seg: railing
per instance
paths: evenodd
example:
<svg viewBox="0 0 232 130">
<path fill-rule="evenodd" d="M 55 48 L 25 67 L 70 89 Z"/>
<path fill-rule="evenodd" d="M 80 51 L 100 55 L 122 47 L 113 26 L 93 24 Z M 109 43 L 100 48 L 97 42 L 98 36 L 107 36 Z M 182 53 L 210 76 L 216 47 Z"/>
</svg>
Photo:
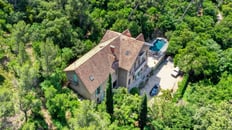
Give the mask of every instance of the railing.
<svg viewBox="0 0 232 130">
<path fill-rule="evenodd" d="M 137 66 L 139 67 L 135 68 L 135 74 L 137 74 L 146 64 L 147 63 L 145 59 L 144 61 L 141 61 L 143 62 L 139 65 Z"/>
<path fill-rule="evenodd" d="M 147 77 L 148 79 L 147 75 L 150 73 L 151 69 L 150 68 L 146 68 L 146 70 L 144 70 L 140 76 L 135 79 L 137 80 L 135 80 L 130 84 L 128 89 L 130 90 L 131 88 L 135 87 L 139 87 L 139 84 L 144 81 L 145 83 L 146 79 Z"/>
</svg>

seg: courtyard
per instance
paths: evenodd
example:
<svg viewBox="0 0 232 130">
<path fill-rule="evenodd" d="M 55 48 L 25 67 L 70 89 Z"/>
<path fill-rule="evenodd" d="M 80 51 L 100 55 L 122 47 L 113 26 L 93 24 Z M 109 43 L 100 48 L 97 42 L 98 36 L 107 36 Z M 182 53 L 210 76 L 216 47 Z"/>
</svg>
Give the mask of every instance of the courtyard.
<svg viewBox="0 0 232 130">
<path fill-rule="evenodd" d="M 144 93 L 147 95 L 148 99 L 151 99 L 150 92 L 152 88 L 155 84 L 159 84 L 161 90 L 172 90 L 170 91 L 175 92 L 177 90 L 178 86 L 178 81 L 182 80 L 181 79 L 181 77 L 179 76 L 175 78 L 176 77 L 171 76 L 171 72 L 173 71 L 175 67 L 174 68 L 174 63 L 165 59 L 160 61 L 160 63 L 157 63 L 157 60 L 153 57 L 148 57 L 148 66 L 151 68 L 155 68 L 151 70 L 154 71 L 150 74 L 152 74 L 149 78 L 149 79 L 146 84 L 144 88 L 141 89 L 141 94 L 145 94 Z M 155 67 L 155 64 L 159 64 L 159 65 Z M 163 93 L 159 92 L 159 95 Z"/>
</svg>

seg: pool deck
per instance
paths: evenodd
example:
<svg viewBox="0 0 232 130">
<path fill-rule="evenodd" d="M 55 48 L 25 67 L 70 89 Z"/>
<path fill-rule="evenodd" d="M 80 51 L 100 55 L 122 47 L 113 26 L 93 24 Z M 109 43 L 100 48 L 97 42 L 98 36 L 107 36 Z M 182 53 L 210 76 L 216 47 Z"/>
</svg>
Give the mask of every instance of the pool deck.
<svg viewBox="0 0 232 130">
<path fill-rule="evenodd" d="M 168 47 L 168 41 L 164 38 L 159 38 L 161 37 L 157 38 L 152 42 L 152 44 L 157 40 L 163 40 L 166 42 L 161 49 L 157 52 L 151 50 L 149 51 L 150 53 L 148 57 L 148 62 L 147 64 L 149 68 L 153 71 L 153 74 L 149 79 L 146 84 L 144 88 L 141 89 L 140 94 L 144 94 L 144 92 L 147 96 L 149 100 L 154 99 L 150 96 L 150 92 L 152 88 L 153 88 L 155 84 L 159 84 L 162 91 L 163 90 L 169 90 L 173 92 L 173 93 L 177 90 L 178 86 L 178 82 L 183 78 L 179 77 L 175 78 L 171 76 L 171 74 L 175 67 L 174 68 L 174 63 L 165 59 L 165 53 Z M 162 94 L 160 91 L 158 95 L 160 95 Z M 148 101 L 151 102 L 153 101 Z"/>
</svg>

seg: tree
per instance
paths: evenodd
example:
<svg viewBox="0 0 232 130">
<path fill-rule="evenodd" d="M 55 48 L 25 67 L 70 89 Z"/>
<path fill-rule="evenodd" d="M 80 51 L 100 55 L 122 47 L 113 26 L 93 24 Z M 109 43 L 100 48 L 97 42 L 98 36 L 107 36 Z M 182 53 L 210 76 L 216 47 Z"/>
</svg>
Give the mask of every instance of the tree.
<svg viewBox="0 0 232 130">
<path fill-rule="evenodd" d="M 192 109 L 192 104 L 190 105 L 179 105 L 166 98 L 162 96 L 161 97 L 159 96 L 160 97 L 155 97 L 152 105 L 149 109 L 149 115 L 148 120 L 149 120 L 151 124 L 150 128 L 153 129 L 192 129 L 193 126 L 192 121 L 192 114 L 196 108 Z"/>
<path fill-rule="evenodd" d="M 179 50 L 185 48 L 187 43 L 188 42 L 192 40 L 196 34 L 195 33 L 190 31 L 188 28 L 189 27 L 186 27 L 185 23 L 182 24 L 177 27 L 181 29 L 179 29 L 175 30 L 171 35 L 169 42 L 169 46 L 167 52 L 169 55 L 173 55 L 177 54 Z"/>
<path fill-rule="evenodd" d="M 37 86 L 39 74 L 38 75 L 39 69 L 38 65 L 36 65 L 36 63 L 33 65 L 31 65 L 27 62 L 20 66 L 22 67 L 17 66 L 19 78 L 19 107 L 20 109 L 24 114 L 26 122 L 28 121 L 28 111 L 30 111 L 31 110 L 33 115 L 33 112 L 37 112 L 40 110 L 41 102 L 38 98 L 36 94 L 36 92 L 34 92 L 36 86 Z"/>
<path fill-rule="evenodd" d="M 35 63 L 34 65 L 29 65 L 31 64 L 27 62 L 25 63 L 21 66 L 15 65 L 17 69 L 17 74 L 19 77 L 19 88 L 23 91 L 29 91 L 33 89 L 37 86 L 38 82 L 39 74 L 39 65 Z"/>
<path fill-rule="evenodd" d="M 16 50 L 16 54 L 19 53 L 20 49 L 20 45 L 21 44 L 25 44 L 23 45 L 21 45 L 22 46 L 23 46 L 28 42 L 29 38 L 29 35 L 28 30 L 30 26 L 31 25 L 26 24 L 24 21 L 20 21 L 12 27 L 15 28 L 12 31 L 12 35 L 13 45 L 12 45 L 14 49 L 15 52 Z"/>
<path fill-rule="evenodd" d="M 1 88 L 0 86 L 1 89 L 0 94 L 0 103 L 1 101 L 0 106 L 0 129 L 5 129 L 5 126 L 7 129 L 7 122 L 6 124 L 7 117 L 12 116 L 14 115 L 15 111 L 14 106 L 14 102 L 12 98 L 13 96 L 13 92 L 4 87 L 3 89 L 1 85 L 0 84 Z"/>
<path fill-rule="evenodd" d="M 113 96 L 112 87 L 112 83 L 111 74 L 109 74 L 109 78 L 107 86 L 106 97 L 106 108 L 107 112 L 111 115 L 111 122 L 112 120 L 112 116 L 114 112 L 113 108 L 114 110 L 113 106 L 114 108 L 113 103 Z"/>
<path fill-rule="evenodd" d="M 199 43 L 198 38 L 196 38 L 196 39 L 192 41 L 187 43 L 187 45 L 184 49 L 180 49 L 179 52 L 180 53 L 176 55 L 174 59 L 175 65 L 179 66 L 182 70 L 183 71 L 189 73 L 190 79 L 191 80 L 192 80 L 194 76 L 195 79 L 194 80 L 200 79 L 205 77 L 209 77 L 211 78 L 216 75 L 211 75 L 214 74 L 212 73 L 217 71 L 217 67 L 218 53 L 213 50 L 214 49 L 210 50 L 206 45 L 200 45 L 205 43 Z"/>
<path fill-rule="evenodd" d="M 147 96 L 145 95 L 144 94 L 143 99 L 141 105 L 139 116 L 139 126 L 141 130 L 144 130 L 142 129 L 146 126 L 147 118 L 147 111 L 148 113 L 147 106 Z"/>
<path fill-rule="evenodd" d="M 21 42 L 19 44 L 18 54 L 17 59 L 18 57 L 18 61 L 20 65 L 24 65 L 22 64 L 25 63 L 28 59 L 27 52 L 26 54 L 25 48 L 25 44 Z"/>
<path fill-rule="evenodd" d="M 7 3 L 7 1 L 1 0 L 0 1 L 0 29 L 3 30 L 7 30 L 7 18 L 8 18 L 10 13 L 13 13 L 13 9 L 11 8 L 13 8 L 11 4 Z"/>
<path fill-rule="evenodd" d="M 50 39 L 47 39 L 46 42 L 42 42 L 40 46 L 41 57 L 40 61 L 41 59 L 41 64 L 43 71 L 43 76 L 46 77 L 50 75 L 54 70 L 55 66 L 57 66 L 58 63 L 57 62 L 58 52 L 59 48 L 55 45 L 53 43 Z"/>
<path fill-rule="evenodd" d="M 86 100 L 81 102 L 78 108 L 74 109 L 72 113 L 73 113 L 73 116 L 70 118 L 68 120 L 69 127 L 74 130 L 93 130 L 91 129 L 98 130 L 106 130 L 108 126 L 110 123 L 110 116 L 105 112 L 100 112 L 95 109 L 96 108 L 96 104 L 92 102 Z"/>
<path fill-rule="evenodd" d="M 192 84 L 187 88 L 186 93 L 184 99 L 186 99 L 189 103 L 194 104 L 200 107 L 208 105 L 208 104 L 219 103 L 223 101 L 230 101 L 232 96 L 232 86 L 231 88 L 232 80 L 232 75 L 225 72 L 226 73 L 223 73 L 219 82 L 217 83 L 219 84 L 214 85 L 211 83 L 208 82 L 210 81 L 204 80 L 204 81 Z"/>
<path fill-rule="evenodd" d="M 114 123 L 118 126 L 123 128 L 124 127 L 129 126 L 135 128 L 133 129 L 138 128 L 138 118 L 141 99 L 142 98 L 138 95 L 133 95 L 128 93 L 128 89 L 123 87 L 119 87 L 114 93 L 114 113 L 113 115 L 114 119 Z"/>
<path fill-rule="evenodd" d="M 232 73 L 232 57 L 231 59 L 232 55 L 232 48 L 227 48 L 229 49 L 224 50 L 222 53 L 221 57 L 219 61 L 219 68 L 221 72 L 228 71 L 226 72 Z"/>
<path fill-rule="evenodd" d="M 55 121 L 60 123 L 63 126 L 67 125 L 66 114 L 68 111 L 72 111 L 77 108 L 77 107 L 79 103 L 77 100 L 77 96 L 70 90 L 66 88 L 60 89 L 60 90 L 55 88 L 52 83 L 48 80 L 45 80 L 45 81 L 41 83 L 42 90 L 44 91 L 44 95 L 46 99 L 46 106 L 53 119 L 55 119 Z"/>
<path fill-rule="evenodd" d="M 232 23 L 229 21 L 232 21 L 232 15 L 230 15 L 224 18 L 223 19 L 220 23 L 215 26 L 214 31 L 215 34 L 214 35 L 216 41 L 221 45 L 222 49 L 224 49 L 231 48 L 232 46 L 231 42 L 232 40 L 232 32 L 231 27 L 232 29 Z"/>
<path fill-rule="evenodd" d="M 28 120 L 28 111 L 31 110 L 33 114 L 33 112 L 38 112 L 40 109 L 41 104 L 42 106 L 41 100 L 36 97 L 36 93 L 32 91 L 28 91 L 26 92 L 22 92 L 20 93 L 19 106 L 20 110 L 24 113 L 26 123 Z"/>
<path fill-rule="evenodd" d="M 226 102 L 222 102 L 218 104 L 213 103 L 203 107 L 199 108 L 193 117 L 194 121 L 194 129 L 207 129 L 211 130 L 218 129 L 232 129 L 232 125 L 231 127 L 232 121 L 232 114 L 231 116 L 232 110 L 232 105 Z"/>
</svg>

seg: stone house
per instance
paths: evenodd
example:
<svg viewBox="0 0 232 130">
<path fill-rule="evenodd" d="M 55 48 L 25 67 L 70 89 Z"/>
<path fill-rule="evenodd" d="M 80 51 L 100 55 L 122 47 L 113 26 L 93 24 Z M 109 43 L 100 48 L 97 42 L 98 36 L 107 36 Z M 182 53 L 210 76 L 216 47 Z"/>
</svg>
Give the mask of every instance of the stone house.
<svg viewBox="0 0 232 130">
<path fill-rule="evenodd" d="M 113 87 L 116 88 L 120 86 L 127 87 L 129 90 L 133 87 L 138 87 L 139 84 L 147 78 L 149 71 L 147 64 L 147 59 L 149 47 L 145 43 L 142 33 L 135 38 L 131 37 L 131 34 L 128 29 L 121 33 L 113 31 L 108 30 L 103 37 L 99 44 L 87 53 L 66 68 L 64 70 L 67 76 L 69 82 L 69 86 L 85 98 L 99 102 L 103 100 L 105 94 L 106 86 L 109 74 L 111 74 Z"/>
</svg>

